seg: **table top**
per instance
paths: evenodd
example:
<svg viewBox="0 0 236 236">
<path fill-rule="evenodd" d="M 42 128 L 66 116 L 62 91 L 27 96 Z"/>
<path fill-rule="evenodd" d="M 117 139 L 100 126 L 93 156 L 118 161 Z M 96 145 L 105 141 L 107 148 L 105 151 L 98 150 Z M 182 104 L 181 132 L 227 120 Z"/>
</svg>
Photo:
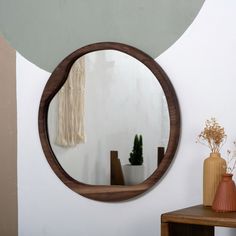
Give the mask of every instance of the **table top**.
<svg viewBox="0 0 236 236">
<path fill-rule="evenodd" d="M 161 222 L 163 223 L 167 223 L 171 222 L 174 223 L 193 224 L 200 225 L 217 226 L 228 227 L 232 227 L 236 228 L 236 212 L 219 213 L 212 210 L 211 207 L 206 207 L 202 205 L 196 205 L 198 206 L 194 206 L 182 209 L 175 211 L 162 214 L 161 218 Z"/>
</svg>

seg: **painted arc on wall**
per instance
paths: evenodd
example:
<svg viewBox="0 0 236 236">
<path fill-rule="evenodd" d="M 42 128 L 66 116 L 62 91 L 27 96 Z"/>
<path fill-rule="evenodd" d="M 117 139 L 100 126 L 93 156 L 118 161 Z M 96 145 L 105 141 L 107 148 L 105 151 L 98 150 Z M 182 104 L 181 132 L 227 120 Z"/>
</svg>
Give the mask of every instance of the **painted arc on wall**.
<svg viewBox="0 0 236 236">
<path fill-rule="evenodd" d="M 55 66 L 63 58 L 71 52 L 85 45 L 96 42 L 107 41 L 112 41 L 124 43 L 134 46 L 144 51 L 155 58 L 175 42 L 182 34 L 191 23 L 199 11 L 204 1 L 205 0 L 148 0 L 144 1 L 138 0 L 134 1 L 118 0 L 113 0 L 61 1 L 56 0 L 46 1 L 29 1 L 25 0 L 19 1 L 15 0 L 9 1 L 0 0 L 0 31 L 11 44 L 15 48 L 26 58 L 40 67 L 51 72 Z"/>
</svg>

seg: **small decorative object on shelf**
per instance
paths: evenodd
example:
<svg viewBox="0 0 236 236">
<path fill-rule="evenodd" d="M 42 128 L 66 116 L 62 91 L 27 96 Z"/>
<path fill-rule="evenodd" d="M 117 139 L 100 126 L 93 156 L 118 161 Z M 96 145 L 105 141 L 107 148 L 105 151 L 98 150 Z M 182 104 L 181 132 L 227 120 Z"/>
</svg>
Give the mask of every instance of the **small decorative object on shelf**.
<svg viewBox="0 0 236 236">
<path fill-rule="evenodd" d="M 144 181 L 145 177 L 143 162 L 143 148 L 142 135 L 139 135 L 139 137 L 136 133 L 134 140 L 133 148 L 131 154 L 130 152 L 130 156 L 129 160 L 130 164 L 126 165 L 123 166 L 123 171 L 126 185 L 133 185 L 141 183 Z"/>
<path fill-rule="evenodd" d="M 234 181 L 232 180 L 233 174 L 233 172 L 236 167 L 236 151 L 234 150 L 233 152 L 229 150 L 228 151 L 228 157 L 226 163 L 227 163 L 226 170 L 226 174 L 223 174 L 222 177 L 221 182 L 220 182 L 216 192 L 212 207 L 213 210 L 219 212 L 225 212 L 236 211 L 236 189 Z M 234 142 L 235 148 L 236 146 L 236 142 Z"/>
<path fill-rule="evenodd" d="M 225 133 L 224 128 L 221 127 L 214 117 L 206 121 L 204 130 L 198 135 L 197 143 L 198 142 L 205 145 L 210 148 L 211 152 L 209 157 L 204 160 L 203 169 L 203 206 L 212 206 L 216 191 L 219 184 L 221 180 L 221 176 L 226 172 L 226 162 L 221 156 L 219 152 L 222 146 L 225 142 L 227 136 Z"/>
</svg>

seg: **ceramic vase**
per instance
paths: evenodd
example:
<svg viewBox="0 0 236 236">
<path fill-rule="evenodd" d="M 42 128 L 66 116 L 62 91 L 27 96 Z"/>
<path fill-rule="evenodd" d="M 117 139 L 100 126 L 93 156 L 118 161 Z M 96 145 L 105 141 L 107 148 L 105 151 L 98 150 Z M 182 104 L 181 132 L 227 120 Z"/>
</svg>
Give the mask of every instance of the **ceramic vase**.
<svg viewBox="0 0 236 236">
<path fill-rule="evenodd" d="M 222 157 L 221 159 L 220 153 L 211 153 L 209 157 L 204 160 L 203 171 L 203 205 L 206 206 L 212 206 L 212 205 L 215 195 L 217 188 L 221 180 L 221 176 L 226 172 L 226 162 Z"/>
<path fill-rule="evenodd" d="M 236 211 L 236 189 L 234 181 L 232 179 L 233 174 L 223 174 L 222 177 L 222 179 L 217 189 L 215 197 L 213 203 L 212 208 L 214 211 L 221 212 L 225 212 Z"/>
<path fill-rule="evenodd" d="M 123 166 L 123 172 L 125 181 L 125 185 L 134 185 L 142 183 L 145 180 L 144 165 L 132 165 L 128 164 Z"/>
</svg>

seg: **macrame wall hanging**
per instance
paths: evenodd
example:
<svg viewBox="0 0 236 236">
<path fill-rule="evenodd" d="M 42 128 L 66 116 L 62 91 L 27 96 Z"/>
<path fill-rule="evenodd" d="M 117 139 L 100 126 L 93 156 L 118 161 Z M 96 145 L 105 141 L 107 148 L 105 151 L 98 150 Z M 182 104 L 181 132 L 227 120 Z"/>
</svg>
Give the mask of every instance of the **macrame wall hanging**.
<svg viewBox="0 0 236 236">
<path fill-rule="evenodd" d="M 57 131 L 56 144 L 65 147 L 71 147 L 76 145 L 80 143 L 85 143 L 84 122 L 84 107 L 85 85 L 85 63 L 84 56 L 75 62 L 71 68 L 67 80 L 64 85 L 61 89 L 58 94 L 58 120 L 57 125 L 58 123 Z"/>
</svg>

